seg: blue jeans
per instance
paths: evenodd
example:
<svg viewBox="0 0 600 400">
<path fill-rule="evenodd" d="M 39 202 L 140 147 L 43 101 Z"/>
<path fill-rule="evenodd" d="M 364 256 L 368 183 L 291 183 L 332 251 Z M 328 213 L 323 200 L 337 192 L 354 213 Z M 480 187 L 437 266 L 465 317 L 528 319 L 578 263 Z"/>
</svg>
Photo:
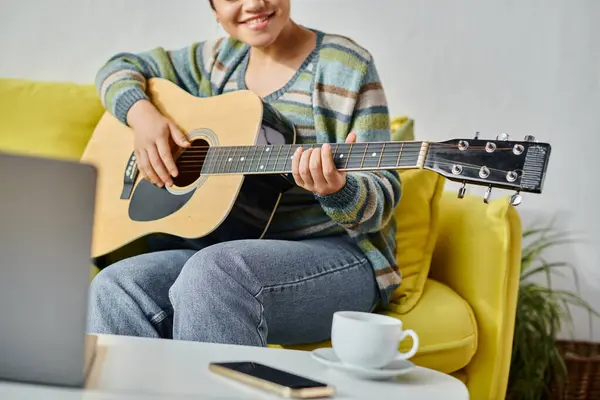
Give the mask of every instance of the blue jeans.
<svg viewBox="0 0 600 400">
<path fill-rule="evenodd" d="M 297 241 L 269 240 L 244 240 L 201 246 L 196 249 L 160 250 L 120 261 L 102 270 L 91 283 L 88 329 L 89 333 L 99 333 L 257 346 L 265 346 L 269 343 L 288 344 L 310 343 L 329 339 L 333 313 L 339 310 L 373 311 L 379 300 L 374 272 L 360 249 L 346 236 Z"/>
</svg>

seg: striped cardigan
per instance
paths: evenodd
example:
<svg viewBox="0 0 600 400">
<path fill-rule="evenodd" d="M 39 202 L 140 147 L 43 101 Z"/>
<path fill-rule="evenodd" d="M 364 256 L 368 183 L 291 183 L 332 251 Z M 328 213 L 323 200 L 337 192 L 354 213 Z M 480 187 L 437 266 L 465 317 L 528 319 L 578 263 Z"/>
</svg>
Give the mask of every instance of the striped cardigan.
<svg viewBox="0 0 600 400">
<path fill-rule="evenodd" d="M 371 53 L 346 37 L 316 31 L 317 46 L 285 86 L 263 98 L 297 127 L 297 142 L 303 144 L 326 143 L 343 143 L 350 132 L 356 132 L 358 142 L 391 140 L 390 123 L 387 101 Z M 354 238 L 372 265 L 380 291 L 382 302 L 386 304 L 402 279 L 396 264 L 396 230 L 394 210 L 401 197 L 401 182 L 397 171 L 348 172 L 346 186 L 338 192 L 328 196 L 320 196 L 297 187 L 284 194 L 267 234 L 268 238 L 289 239 L 294 240 L 346 233 Z M 138 100 L 147 98 L 144 79 L 154 77 L 169 79 L 194 96 L 208 97 L 246 88 L 245 73 L 249 58 L 249 47 L 240 41 L 227 37 L 195 43 L 172 52 L 159 47 L 139 54 L 121 53 L 111 58 L 98 73 L 96 82 L 104 107 L 125 124 L 128 110 Z"/>
</svg>

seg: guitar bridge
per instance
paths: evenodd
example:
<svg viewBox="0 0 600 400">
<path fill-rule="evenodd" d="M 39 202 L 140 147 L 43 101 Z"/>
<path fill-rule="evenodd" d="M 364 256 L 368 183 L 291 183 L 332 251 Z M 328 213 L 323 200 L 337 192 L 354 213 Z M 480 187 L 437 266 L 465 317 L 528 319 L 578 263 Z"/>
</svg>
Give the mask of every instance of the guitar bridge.
<svg viewBox="0 0 600 400">
<path fill-rule="evenodd" d="M 132 196 L 133 187 L 139 173 L 137 166 L 135 154 L 132 152 L 128 162 L 127 161 L 125 172 L 124 171 L 123 187 L 120 199 L 128 199 Z"/>
</svg>

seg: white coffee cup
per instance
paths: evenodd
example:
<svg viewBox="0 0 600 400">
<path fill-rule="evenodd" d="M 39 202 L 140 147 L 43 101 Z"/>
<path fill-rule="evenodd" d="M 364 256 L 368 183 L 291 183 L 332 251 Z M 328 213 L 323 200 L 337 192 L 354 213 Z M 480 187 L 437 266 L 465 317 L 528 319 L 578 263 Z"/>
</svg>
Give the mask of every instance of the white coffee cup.
<svg viewBox="0 0 600 400">
<path fill-rule="evenodd" d="M 415 355 L 419 347 L 419 337 L 413 330 L 402 330 L 403 325 L 401 320 L 380 314 L 362 312 L 344 311 L 334 313 L 331 334 L 331 339 L 333 350 L 342 363 L 365 368 L 381 368 L 396 360 L 409 359 Z M 403 353 L 399 352 L 398 345 L 408 336 L 412 337 L 413 345 L 409 352 Z"/>
</svg>

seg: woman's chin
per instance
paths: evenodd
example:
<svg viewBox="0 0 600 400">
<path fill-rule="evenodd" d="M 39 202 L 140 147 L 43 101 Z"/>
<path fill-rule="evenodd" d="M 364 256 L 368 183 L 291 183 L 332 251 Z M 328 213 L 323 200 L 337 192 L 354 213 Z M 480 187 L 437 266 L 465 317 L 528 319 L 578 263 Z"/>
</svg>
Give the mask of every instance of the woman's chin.
<svg viewBox="0 0 600 400">
<path fill-rule="evenodd" d="M 263 37 L 246 37 L 246 38 L 242 40 L 247 44 L 252 47 L 259 48 L 264 48 L 268 47 L 273 44 L 276 40 L 278 36 L 272 35 L 260 35 Z"/>
<path fill-rule="evenodd" d="M 278 36 L 278 34 L 274 32 L 244 32 L 240 30 L 235 35 L 237 39 L 243 42 L 252 47 L 262 48 L 267 47 L 275 42 Z"/>
</svg>

